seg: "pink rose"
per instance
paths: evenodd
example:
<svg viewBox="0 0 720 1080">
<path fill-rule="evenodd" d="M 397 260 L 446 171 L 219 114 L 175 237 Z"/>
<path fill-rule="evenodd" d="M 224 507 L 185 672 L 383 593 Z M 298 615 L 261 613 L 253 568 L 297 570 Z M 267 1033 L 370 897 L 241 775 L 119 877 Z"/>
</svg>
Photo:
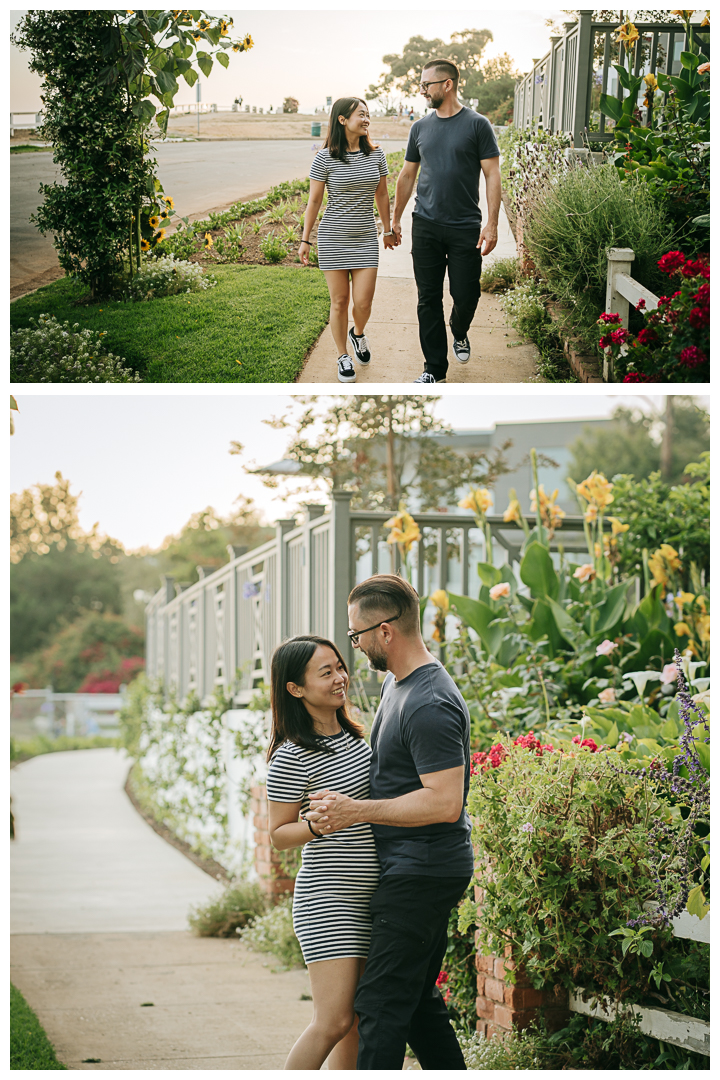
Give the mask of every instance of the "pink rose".
<svg viewBox="0 0 720 1080">
<path fill-rule="evenodd" d="M 610 686 L 599 693 L 598 697 L 600 702 L 607 704 L 615 702 L 616 698 L 615 689 Z"/>
<path fill-rule="evenodd" d="M 599 656 L 609 655 L 612 651 L 616 649 L 617 645 L 608 639 L 606 639 L 596 647 L 596 655 Z"/>
<path fill-rule="evenodd" d="M 674 682 L 677 678 L 678 674 L 678 670 L 675 663 L 669 663 L 664 666 L 662 673 L 662 684 L 668 684 Z"/>
<path fill-rule="evenodd" d="M 510 584 L 506 582 L 501 582 L 491 588 L 489 593 L 491 600 L 496 600 L 510 596 L 511 592 Z"/>
</svg>

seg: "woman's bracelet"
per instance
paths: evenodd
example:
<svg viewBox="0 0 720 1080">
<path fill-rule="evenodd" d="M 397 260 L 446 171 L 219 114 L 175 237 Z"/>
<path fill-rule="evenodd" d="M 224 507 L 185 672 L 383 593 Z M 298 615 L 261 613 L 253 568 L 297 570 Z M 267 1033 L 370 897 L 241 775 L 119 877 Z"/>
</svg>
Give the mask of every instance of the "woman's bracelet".
<svg viewBox="0 0 720 1080">
<path fill-rule="evenodd" d="M 303 239 L 303 240 L 300 241 L 300 245 L 305 244 L 310 247 L 314 246 L 310 243 L 310 242 Z"/>
<path fill-rule="evenodd" d="M 313 835 L 318 838 L 322 838 L 323 834 L 319 833 L 314 830 L 311 822 L 306 818 L 304 814 L 301 813 L 301 817 L 305 822 Z"/>
</svg>

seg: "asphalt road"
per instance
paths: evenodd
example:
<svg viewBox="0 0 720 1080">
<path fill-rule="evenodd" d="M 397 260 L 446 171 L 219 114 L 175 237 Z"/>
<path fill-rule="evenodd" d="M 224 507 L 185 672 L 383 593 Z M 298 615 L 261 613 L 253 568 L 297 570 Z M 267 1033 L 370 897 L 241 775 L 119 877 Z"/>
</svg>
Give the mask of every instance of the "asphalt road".
<svg viewBox="0 0 720 1080">
<path fill-rule="evenodd" d="M 180 216 L 204 217 L 209 211 L 227 207 L 239 199 L 246 200 L 264 193 L 275 184 L 307 175 L 314 155 L 320 145 L 319 140 L 228 141 L 189 143 L 164 143 L 157 147 L 158 174 L 166 193 L 174 198 L 175 208 Z M 11 289 L 57 267 L 57 258 L 50 237 L 43 237 L 29 221 L 30 215 L 42 201 L 38 191 L 40 183 L 53 183 L 59 174 L 50 153 L 11 155 L 11 210 L 10 233 L 11 255 Z M 383 148 L 388 152 L 404 148 L 404 141 L 383 141 Z"/>
</svg>

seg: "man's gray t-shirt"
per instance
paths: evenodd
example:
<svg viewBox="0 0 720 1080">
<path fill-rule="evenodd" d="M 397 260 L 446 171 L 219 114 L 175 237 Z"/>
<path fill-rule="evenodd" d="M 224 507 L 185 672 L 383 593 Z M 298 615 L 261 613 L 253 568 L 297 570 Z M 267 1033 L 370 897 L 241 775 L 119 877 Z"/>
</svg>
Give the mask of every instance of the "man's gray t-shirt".
<svg viewBox="0 0 720 1080">
<path fill-rule="evenodd" d="M 492 124 L 482 115 L 464 107 L 452 117 L 441 118 L 434 111 L 414 123 L 410 130 L 405 160 L 421 163 L 414 214 L 442 225 L 457 227 L 473 227 L 481 225 L 482 217 L 479 205 L 479 180 L 482 160 L 500 156 Z"/>
<path fill-rule="evenodd" d="M 473 851 L 471 841 L 471 824 L 465 809 L 470 777 L 470 720 L 467 706 L 455 683 L 442 665 L 436 661 L 422 666 L 400 681 L 390 674 L 384 679 L 380 703 L 371 732 L 370 799 L 392 799 L 423 787 L 419 775 L 464 766 L 463 808 L 457 822 L 443 822 L 415 827 L 372 825 L 382 874 L 401 874 L 446 877 L 470 875 L 473 869 Z"/>
</svg>

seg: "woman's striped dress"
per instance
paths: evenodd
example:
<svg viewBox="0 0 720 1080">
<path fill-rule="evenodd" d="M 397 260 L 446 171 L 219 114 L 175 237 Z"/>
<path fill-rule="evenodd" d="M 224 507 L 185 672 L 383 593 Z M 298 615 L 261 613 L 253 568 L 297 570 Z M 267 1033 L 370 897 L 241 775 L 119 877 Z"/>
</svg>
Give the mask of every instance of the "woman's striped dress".
<svg viewBox="0 0 720 1080">
<path fill-rule="evenodd" d="M 367 957 L 371 930 L 369 903 L 379 881 L 379 865 L 370 824 L 357 824 L 339 832 L 311 840 L 302 849 L 302 865 L 296 880 L 293 904 L 293 923 L 306 963 L 344 957 Z M 301 802 L 303 813 L 309 806 L 309 794 L 324 789 L 331 789 L 357 799 L 368 798 L 371 749 L 363 739 L 354 738 L 341 731 L 338 735 L 324 738 L 328 751 L 307 750 L 287 741 L 278 748 L 270 763 L 267 781 L 267 795 L 270 802 Z"/>
<path fill-rule="evenodd" d="M 361 150 L 346 154 L 348 163 L 331 157 L 328 149 L 321 149 L 311 165 L 310 178 L 326 183 L 328 201 L 317 235 L 319 266 L 321 270 L 369 268 L 379 266 L 379 250 L 377 230 L 373 211 L 374 195 L 381 177 L 389 175 L 384 151 L 378 148 L 366 156 Z"/>
</svg>

